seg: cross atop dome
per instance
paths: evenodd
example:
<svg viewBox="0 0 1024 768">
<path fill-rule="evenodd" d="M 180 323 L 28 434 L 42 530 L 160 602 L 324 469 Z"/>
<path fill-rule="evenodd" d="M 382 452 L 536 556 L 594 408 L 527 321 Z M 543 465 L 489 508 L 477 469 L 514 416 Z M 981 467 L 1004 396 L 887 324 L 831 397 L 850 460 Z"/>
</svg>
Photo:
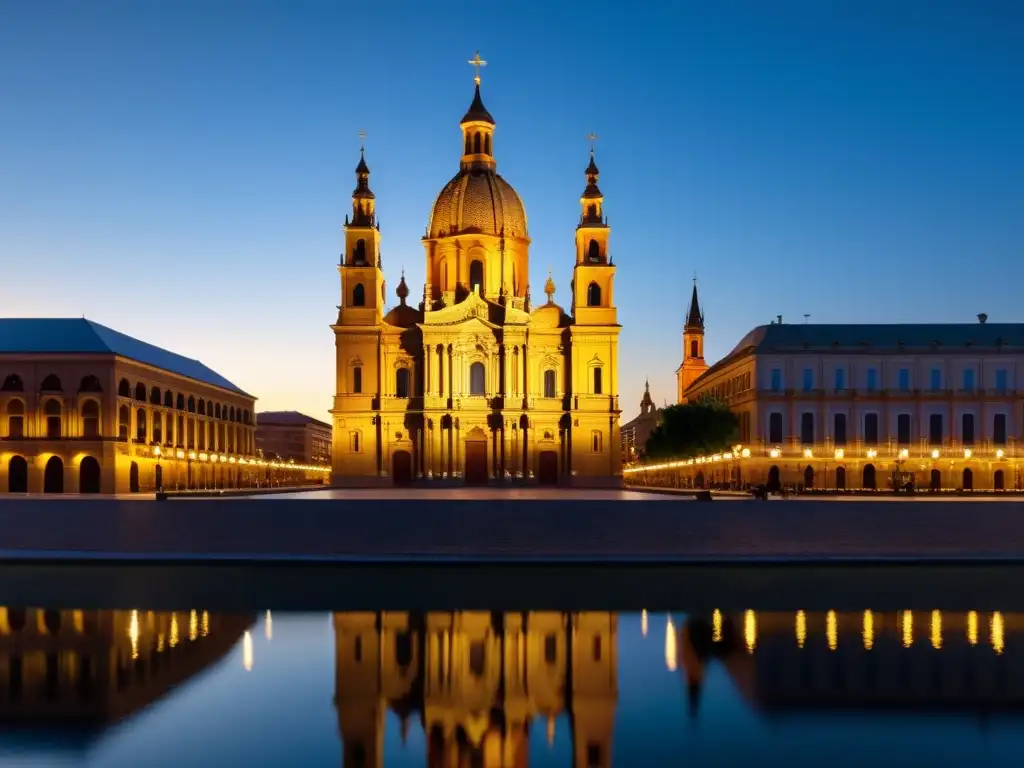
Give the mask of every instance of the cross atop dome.
<svg viewBox="0 0 1024 768">
<path fill-rule="evenodd" d="M 467 62 L 475 68 L 474 82 L 478 88 L 481 82 L 480 72 L 480 68 L 486 66 L 487 62 L 481 58 L 478 50 L 476 50 L 473 58 Z"/>
</svg>

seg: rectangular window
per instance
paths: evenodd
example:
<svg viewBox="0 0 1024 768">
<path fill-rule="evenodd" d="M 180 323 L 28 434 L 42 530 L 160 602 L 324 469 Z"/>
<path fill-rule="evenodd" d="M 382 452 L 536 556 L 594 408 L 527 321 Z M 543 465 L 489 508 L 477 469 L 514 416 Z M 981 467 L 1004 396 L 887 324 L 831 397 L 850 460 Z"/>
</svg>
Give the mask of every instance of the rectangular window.
<svg viewBox="0 0 1024 768">
<path fill-rule="evenodd" d="M 778 444 L 783 441 L 783 418 L 781 413 L 771 413 L 769 417 L 769 443 Z"/>
<path fill-rule="evenodd" d="M 878 445 L 878 415 L 874 413 L 867 413 L 864 418 L 864 442 L 869 445 Z"/>
<path fill-rule="evenodd" d="M 971 368 L 966 368 L 963 372 L 963 389 L 967 391 L 973 391 L 975 388 L 975 371 Z"/>
<path fill-rule="evenodd" d="M 770 388 L 772 392 L 780 392 L 782 389 L 782 374 L 781 369 L 775 368 L 771 370 L 770 381 Z"/>
<path fill-rule="evenodd" d="M 593 394 L 598 395 L 602 394 L 602 368 L 596 366 L 593 370 Z"/>
<path fill-rule="evenodd" d="M 876 368 L 868 368 L 866 376 L 866 387 L 868 392 L 875 392 L 878 387 L 878 372 Z"/>
<path fill-rule="evenodd" d="M 552 398 L 556 397 L 556 374 L 554 370 L 544 370 L 544 397 L 548 398 Z"/>
<path fill-rule="evenodd" d="M 847 443 L 847 428 L 846 414 L 840 413 L 834 414 L 833 437 L 835 445 L 844 447 Z"/>
<path fill-rule="evenodd" d="M 837 368 L 835 371 L 835 388 L 837 391 L 841 391 L 845 389 L 845 369 Z"/>
<path fill-rule="evenodd" d="M 805 445 L 812 445 L 814 442 L 814 415 L 811 413 L 803 413 L 801 416 L 801 442 Z"/>
<path fill-rule="evenodd" d="M 905 392 L 910 390 L 910 370 L 906 368 L 901 368 L 898 372 L 898 389 Z"/>
<path fill-rule="evenodd" d="M 941 379 L 941 369 L 931 369 L 930 374 L 930 388 L 932 392 L 940 391 L 942 382 Z"/>
<path fill-rule="evenodd" d="M 1005 414 L 995 414 L 993 424 L 993 442 L 998 445 L 1005 445 L 1007 442 L 1007 419 Z"/>
<path fill-rule="evenodd" d="M 932 446 L 941 446 L 943 441 L 943 418 L 941 414 L 931 414 L 929 418 L 929 441 Z"/>
<path fill-rule="evenodd" d="M 910 444 L 911 440 L 911 418 L 910 414 L 899 414 L 897 418 L 897 441 L 900 446 L 906 446 Z"/>
<path fill-rule="evenodd" d="M 24 427 L 23 416 L 11 416 L 9 419 L 9 437 L 17 439 L 22 439 L 24 436 Z"/>
<path fill-rule="evenodd" d="M 602 437 L 601 432 L 595 430 L 592 434 L 592 452 L 596 453 L 600 453 L 602 450 Z"/>
<path fill-rule="evenodd" d="M 353 367 L 353 383 L 352 392 L 358 394 L 362 392 L 362 371 L 360 366 Z"/>
<path fill-rule="evenodd" d="M 804 368 L 802 374 L 802 388 L 805 393 L 813 390 L 813 370 L 809 368 Z"/>
<path fill-rule="evenodd" d="M 975 441 L 975 422 L 974 415 L 970 413 L 966 413 L 962 415 L 962 424 L 961 428 L 962 434 L 962 440 L 965 446 L 969 446 L 973 445 Z"/>
<path fill-rule="evenodd" d="M 1008 374 L 1007 369 L 997 369 L 995 373 L 995 387 L 998 393 L 1006 393 L 1008 386 Z"/>
</svg>

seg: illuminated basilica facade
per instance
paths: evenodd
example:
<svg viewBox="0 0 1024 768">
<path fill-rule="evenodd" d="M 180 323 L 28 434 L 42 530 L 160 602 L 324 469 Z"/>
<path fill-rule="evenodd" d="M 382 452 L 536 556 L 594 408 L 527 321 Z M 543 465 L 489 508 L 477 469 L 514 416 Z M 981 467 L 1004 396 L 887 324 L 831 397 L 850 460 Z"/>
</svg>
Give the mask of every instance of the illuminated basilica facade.
<svg viewBox="0 0 1024 768">
<path fill-rule="evenodd" d="M 476 484 L 515 480 L 553 484 L 616 485 L 621 483 L 618 394 L 618 325 L 613 289 L 615 268 L 609 255 L 609 231 L 592 150 L 575 238 L 575 263 L 569 312 L 554 302 L 555 286 L 550 276 L 545 284 L 546 304 L 532 306 L 529 279 L 529 240 L 525 208 L 514 188 L 496 172 L 494 120 L 483 104 L 478 76 L 473 101 L 460 123 L 462 152 L 458 171 L 434 201 L 425 236 L 426 280 L 418 307 L 408 304 L 410 291 L 403 276 L 395 291 L 400 303 L 385 313 L 386 291 L 380 255 L 380 232 L 366 158 L 361 155 L 341 262 L 341 303 L 336 324 L 336 393 L 333 406 L 333 483 L 338 485 L 397 484 L 450 478 Z"/>
</svg>

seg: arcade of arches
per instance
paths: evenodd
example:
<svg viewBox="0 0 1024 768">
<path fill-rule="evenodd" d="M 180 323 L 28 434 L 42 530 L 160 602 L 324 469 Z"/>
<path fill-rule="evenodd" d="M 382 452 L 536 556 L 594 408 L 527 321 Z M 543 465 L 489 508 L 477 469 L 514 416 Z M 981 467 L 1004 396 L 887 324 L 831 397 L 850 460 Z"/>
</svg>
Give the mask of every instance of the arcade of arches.
<svg viewBox="0 0 1024 768">
<path fill-rule="evenodd" d="M 255 457 L 254 397 L 118 358 L 70 355 L 60 358 L 42 358 L 29 362 L 0 359 L 0 493 L 130 493 L 175 488 L 227 487 L 292 481 L 291 473 L 247 463 Z M 217 458 L 217 462 L 199 462 L 200 456 Z"/>
</svg>

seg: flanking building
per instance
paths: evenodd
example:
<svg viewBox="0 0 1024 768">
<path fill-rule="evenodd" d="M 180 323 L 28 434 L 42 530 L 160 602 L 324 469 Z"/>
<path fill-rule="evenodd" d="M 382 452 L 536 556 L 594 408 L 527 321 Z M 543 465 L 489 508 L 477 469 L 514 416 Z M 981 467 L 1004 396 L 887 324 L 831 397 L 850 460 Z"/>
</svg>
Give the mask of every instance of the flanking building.
<svg viewBox="0 0 1024 768">
<path fill-rule="evenodd" d="M 330 469 L 331 461 L 332 429 L 330 424 L 296 411 L 268 411 L 257 414 L 256 445 L 264 457 L 273 457 L 286 461 L 293 461 L 303 464 L 320 465 Z"/>
<path fill-rule="evenodd" d="M 989 323 L 983 313 L 974 324 L 868 324 L 826 325 L 774 323 L 753 329 L 723 358 L 680 389 L 681 402 L 709 394 L 722 399 L 739 416 L 739 445 L 747 450 L 730 452 L 728 460 L 678 463 L 661 468 L 685 486 L 768 484 L 801 488 L 881 489 L 912 484 L 917 490 L 1021 490 L 1023 456 L 1018 446 L 1024 422 L 1024 324 Z M 692 370 L 702 352 L 703 313 L 698 328 L 687 322 L 683 370 Z"/>
<path fill-rule="evenodd" d="M 203 364 L 133 338 L 86 319 L 15 319 L 0 319 L 0 492 L 38 492 L 128 493 L 166 488 L 237 487 L 264 477 L 268 469 L 259 465 L 255 449 L 254 397 Z"/>
</svg>

